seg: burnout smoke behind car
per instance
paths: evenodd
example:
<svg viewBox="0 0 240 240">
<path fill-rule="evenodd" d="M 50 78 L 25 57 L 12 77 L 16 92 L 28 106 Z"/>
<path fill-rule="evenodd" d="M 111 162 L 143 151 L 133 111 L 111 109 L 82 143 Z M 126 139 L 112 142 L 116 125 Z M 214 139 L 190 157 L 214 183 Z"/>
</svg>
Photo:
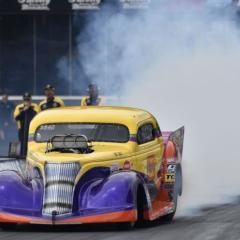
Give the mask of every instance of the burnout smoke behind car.
<svg viewBox="0 0 240 240">
<path fill-rule="evenodd" d="M 185 6 L 181 9 L 163 9 L 161 4 L 165 1 L 155 1 L 153 8 L 129 14 L 113 13 L 111 8 L 106 8 L 95 18 L 90 19 L 85 31 L 80 34 L 78 41 L 87 35 L 90 41 L 84 44 L 79 44 L 79 56 L 82 60 L 84 70 L 90 78 L 104 89 L 106 94 L 121 94 L 123 99 L 121 104 L 144 108 L 154 113 L 158 119 L 163 130 L 174 130 L 182 124 L 186 126 L 183 166 L 184 172 L 184 193 L 180 203 L 179 214 L 188 214 L 206 205 L 214 205 L 232 201 L 233 197 L 240 194 L 240 176 L 239 172 L 240 164 L 240 151 L 238 150 L 240 130 L 240 114 L 237 107 L 240 102 L 239 62 L 240 56 L 240 28 L 234 18 L 234 12 L 229 9 L 221 10 L 219 3 L 216 10 L 209 0 L 208 5 L 189 8 Z M 105 59 L 110 58 L 108 65 L 108 79 L 106 76 Z M 111 47 L 110 53 L 106 50 Z M 225 5 L 226 1 L 221 1 Z"/>
</svg>

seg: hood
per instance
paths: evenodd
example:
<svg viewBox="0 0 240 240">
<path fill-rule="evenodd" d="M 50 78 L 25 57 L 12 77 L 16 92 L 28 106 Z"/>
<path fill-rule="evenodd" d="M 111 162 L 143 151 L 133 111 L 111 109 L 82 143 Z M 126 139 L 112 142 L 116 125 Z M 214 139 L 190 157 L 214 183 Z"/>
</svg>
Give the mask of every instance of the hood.
<svg viewBox="0 0 240 240">
<path fill-rule="evenodd" d="M 27 159 L 29 159 L 33 161 L 44 163 L 45 162 L 56 162 L 54 163 L 60 162 L 58 163 L 65 162 L 74 162 L 78 161 L 82 165 L 86 163 L 102 161 L 114 160 L 122 158 L 123 158 L 132 154 L 131 153 L 130 149 L 132 149 L 127 146 L 127 144 L 94 144 L 92 150 L 94 151 L 91 153 L 84 154 L 78 153 L 72 153 L 52 152 L 46 153 L 46 144 L 36 144 L 31 148 L 30 146 L 28 153 Z"/>
</svg>

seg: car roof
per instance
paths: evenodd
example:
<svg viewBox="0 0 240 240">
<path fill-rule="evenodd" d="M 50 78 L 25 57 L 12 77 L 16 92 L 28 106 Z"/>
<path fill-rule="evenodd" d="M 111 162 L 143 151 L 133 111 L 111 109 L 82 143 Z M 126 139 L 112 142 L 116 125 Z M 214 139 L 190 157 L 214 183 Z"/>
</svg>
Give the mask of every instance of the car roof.
<svg viewBox="0 0 240 240">
<path fill-rule="evenodd" d="M 72 122 L 73 123 L 77 122 L 90 123 L 111 123 L 122 124 L 127 126 L 131 132 L 135 130 L 137 125 L 141 122 L 152 117 L 150 113 L 144 110 L 135 108 L 125 107 L 114 107 L 92 106 L 82 107 L 76 106 L 78 107 L 71 107 L 57 108 L 49 110 L 44 111 L 38 114 L 33 120 L 30 126 L 30 133 L 34 133 L 38 126 L 45 124 L 56 123 L 68 123 Z"/>
</svg>

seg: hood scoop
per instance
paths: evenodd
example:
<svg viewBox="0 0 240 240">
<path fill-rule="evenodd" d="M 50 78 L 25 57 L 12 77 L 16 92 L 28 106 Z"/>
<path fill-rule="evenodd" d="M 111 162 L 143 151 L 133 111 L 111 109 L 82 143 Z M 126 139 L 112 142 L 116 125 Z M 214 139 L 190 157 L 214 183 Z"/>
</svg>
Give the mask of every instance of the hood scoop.
<svg viewBox="0 0 240 240">
<path fill-rule="evenodd" d="M 82 135 L 75 135 L 69 134 L 71 135 L 57 135 L 48 140 L 47 145 L 46 153 L 53 152 L 72 153 L 86 154 L 89 153 L 93 152 L 92 148 L 92 144 L 91 141 L 88 140 L 86 136 Z"/>
</svg>

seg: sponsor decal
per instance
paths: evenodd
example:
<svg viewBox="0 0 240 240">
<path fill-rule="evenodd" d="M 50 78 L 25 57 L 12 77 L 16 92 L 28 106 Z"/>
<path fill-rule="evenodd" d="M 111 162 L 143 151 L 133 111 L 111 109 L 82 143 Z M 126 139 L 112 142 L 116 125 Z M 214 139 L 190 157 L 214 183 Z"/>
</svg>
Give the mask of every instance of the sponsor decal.
<svg viewBox="0 0 240 240">
<path fill-rule="evenodd" d="M 167 173 L 170 174 L 175 173 L 176 167 L 176 165 L 175 164 L 171 164 L 167 166 Z"/>
<path fill-rule="evenodd" d="M 121 152 L 116 152 L 113 154 L 117 157 L 119 157 L 123 155 Z"/>
<path fill-rule="evenodd" d="M 149 180 L 154 180 L 156 176 L 156 159 L 155 155 L 150 155 L 152 156 L 148 156 L 147 159 L 147 173 Z"/>
<path fill-rule="evenodd" d="M 68 0 L 72 5 L 72 9 L 75 10 L 94 10 L 99 9 L 99 7 L 101 3 L 102 0 Z"/>
<path fill-rule="evenodd" d="M 123 8 L 125 9 L 144 8 L 148 8 L 151 2 L 151 0 L 119 0 L 122 5 Z"/>
<path fill-rule="evenodd" d="M 176 182 L 175 181 L 175 174 L 166 174 L 165 177 L 165 182 L 172 183 Z"/>
<path fill-rule="evenodd" d="M 168 159 L 167 160 L 168 165 L 169 164 L 174 163 L 176 162 L 176 158 L 170 158 Z"/>
<path fill-rule="evenodd" d="M 110 166 L 110 171 L 113 172 L 119 171 L 119 164 L 117 163 L 113 163 L 111 167 Z"/>
<path fill-rule="evenodd" d="M 124 162 L 123 169 L 127 170 L 131 169 L 131 165 L 130 160 L 129 162 L 128 160 Z"/>
<path fill-rule="evenodd" d="M 55 124 L 46 125 L 48 124 L 44 125 L 43 124 L 40 128 L 41 131 L 54 131 L 56 126 Z"/>
<path fill-rule="evenodd" d="M 52 0 L 18 0 L 18 3 L 21 4 L 21 8 L 23 11 L 32 10 L 46 10 L 48 11 L 49 9 L 49 5 L 51 1 Z"/>
</svg>

